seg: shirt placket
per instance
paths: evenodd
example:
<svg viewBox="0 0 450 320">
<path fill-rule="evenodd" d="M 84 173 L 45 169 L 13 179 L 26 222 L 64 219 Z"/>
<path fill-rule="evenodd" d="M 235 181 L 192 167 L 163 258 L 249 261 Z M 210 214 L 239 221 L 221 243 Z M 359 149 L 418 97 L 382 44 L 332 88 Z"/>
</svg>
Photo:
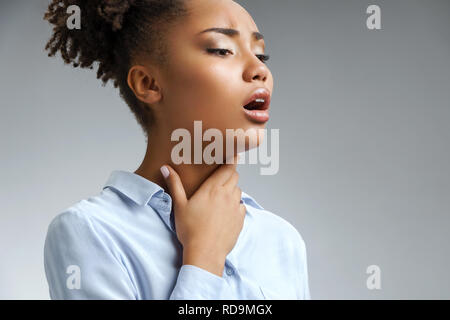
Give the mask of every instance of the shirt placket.
<svg viewBox="0 0 450 320">
<path fill-rule="evenodd" d="M 173 214 L 171 214 L 173 210 L 172 205 L 172 200 L 170 196 L 170 195 L 163 191 L 154 195 L 150 201 L 151 206 L 156 210 L 163 216 L 169 218 L 168 222 L 170 225 L 169 229 L 170 228 L 172 232 L 175 232 L 175 226 Z M 165 220 L 164 218 L 165 222 L 167 222 L 166 218 Z"/>
</svg>

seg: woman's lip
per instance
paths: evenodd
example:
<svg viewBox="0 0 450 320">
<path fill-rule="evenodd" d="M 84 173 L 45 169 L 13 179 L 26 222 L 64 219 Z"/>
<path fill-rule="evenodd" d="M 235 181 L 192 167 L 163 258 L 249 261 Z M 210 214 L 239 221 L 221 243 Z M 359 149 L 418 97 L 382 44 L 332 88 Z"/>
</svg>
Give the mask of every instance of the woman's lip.
<svg viewBox="0 0 450 320">
<path fill-rule="evenodd" d="M 244 106 L 248 105 L 251 102 L 257 99 L 264 99 L 264 103 L 257 108 L 260 110 L 265 110 L 269 109 L 271 97 L 270 92 L 265 88 L 259 88 L 254 91 L 254 92 L 250 97 L 243 105 Z"/>
<path fill-rule="evenodd" d="M 252 120 L 263 123 L 268 121 L 269 119 L 269 114 L 268 110 L 256 110 L 258 109 L 252 110 L 248 110 L 244 108 L 243 109 L 247 117 Z"/>
</svg>

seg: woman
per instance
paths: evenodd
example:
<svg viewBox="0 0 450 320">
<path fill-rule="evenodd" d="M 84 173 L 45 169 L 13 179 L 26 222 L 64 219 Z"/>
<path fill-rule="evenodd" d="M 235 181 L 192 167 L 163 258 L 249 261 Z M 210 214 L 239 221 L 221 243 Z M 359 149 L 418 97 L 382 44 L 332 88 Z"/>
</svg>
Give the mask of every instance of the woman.
<svg viewBox="0 0 450 320">
<path fill-rule="evenodd" d="M 77 67 L 90 67 L 98 61 L 97 77 L 105 83 L 112 80 L 144 131 L 147 141 L 147 152 L 139 168 L 134 172 L 119 170 L 113 171 L 100 194 L 80 201 L 55 217 L 49 226 L 44 250 L 45 268 L 51 299 L 310 299 L 305 243 L 296 229 L 284 219 L 266 210 L 237 186 L 236 160 L 238 152 L 248 150 L 253 143 L 259 144 L 262 136 L 246 138 L 244 148 L 235 147 L 232 154 L 224 153 L 223 162 L 174 164 L 172 151 L 176 142 L 171 141 L 172 133 L 180 127 L 194 133 L 194 121 L 201 120 L 203 129 L 214 128 L 225 134 L 226 129 L 263 129 L 268 119 L 268 106 L 273 88 L 273 78 L 267 66 L 264 40 L 248 12 L 232 0 L 106 0 L 84 1 L 53 0 L 44 18 L 54 25 L 53 34 L 46 47 L 50 57 L 60 52 L 65 62 Z M 80 29 L 67 28 L 69 6 L 77 5 L 81 19 Z M 250 110 L 248 103 L 262 97 L 257 106 L 260 110 Z"/>
</svg>

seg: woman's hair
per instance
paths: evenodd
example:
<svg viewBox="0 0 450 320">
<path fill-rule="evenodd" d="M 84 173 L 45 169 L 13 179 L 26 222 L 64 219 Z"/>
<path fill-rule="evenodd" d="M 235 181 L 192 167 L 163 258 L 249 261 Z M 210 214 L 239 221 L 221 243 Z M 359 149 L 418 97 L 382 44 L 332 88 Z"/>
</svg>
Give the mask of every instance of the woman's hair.
<svg viewBox="0 0 450 320">
<path fill-rule="evenodd" d="M 49 51 L 48 56 L 54 56 L 59 51 L 65 63 L 78 67 L 93 69 L 93 63 L 98 62 L 97 78 L 101 79 L 104 87 L 111 78 L 115 88 L 119 87 L 121 96 L 128 105 L 147 137 L 149 128 L 153 122 L 153 118 L 149 108 L 137 98 L 129 87 L 127 81 L 128 72 L 134 57 L 139 57 L 143 55 L 161 66 L 166 66 L 168 59 L 165 32 L 176 19 L 186 14 L 186 10 L 183 0 L 52 0 L 43 18 L 53 24 L 53 34 L 44 49 Z M 71 15 L 66 9 L 72 5 L 76 5 L 80 9 L 81 21 L 81 29 L 69 29 L 66 22 Z"/>
</svg>

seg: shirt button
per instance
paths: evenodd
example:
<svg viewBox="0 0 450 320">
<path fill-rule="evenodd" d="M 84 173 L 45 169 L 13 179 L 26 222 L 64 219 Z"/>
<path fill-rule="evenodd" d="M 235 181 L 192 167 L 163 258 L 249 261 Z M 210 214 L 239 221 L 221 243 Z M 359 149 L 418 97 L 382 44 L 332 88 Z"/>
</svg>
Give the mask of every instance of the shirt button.
<svg viewBox="0 0 450 320">
<path fill-rule="evenodd" d="M 232 268 L 227 267 L 226 270 L 227 275 L 231 276 L 232 274 L 233 276 L 234 272 Z"/>
</svg>

